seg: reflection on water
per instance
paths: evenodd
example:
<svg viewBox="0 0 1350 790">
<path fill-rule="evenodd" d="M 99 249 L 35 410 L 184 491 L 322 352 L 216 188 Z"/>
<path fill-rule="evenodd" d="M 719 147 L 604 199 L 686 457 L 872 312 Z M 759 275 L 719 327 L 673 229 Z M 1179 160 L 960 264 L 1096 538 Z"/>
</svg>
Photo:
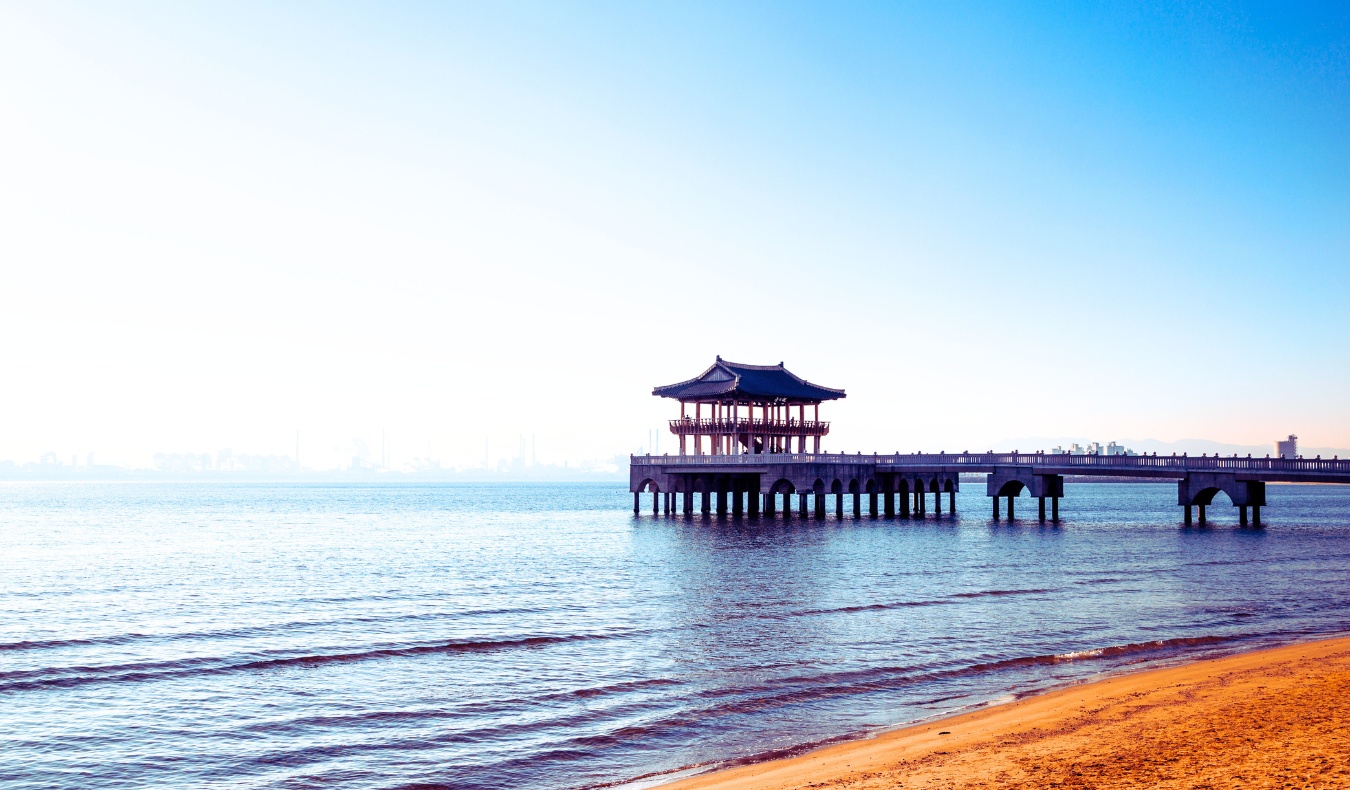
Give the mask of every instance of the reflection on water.
<svg viewBox="0 0 1350 790">
<path fill-rule="evenodd" d="M 990 522 L 983 494 L 961 493 L 958 514 L 924 519 L 765 520 L 632 516 L 630 494 L 610 486 L 299 486 L 13 484 L 0 496 L 0 782 L 16 787 L 157 785 L 259 787 L 291 784 L 378 787 L 417 783 L 458 787 L 576 787 L 762 754 L 923 717 L 1141 662 L 1237 648 L 1347 629 L 1350 491 L 1318 486 L 1270 486 L 1265 529 L 1238 529 L 1235 515 L 1214 506 L 1208 527 L 1182 527 L 1173 485 L 1071 484 L 1057 524 Z"/>
</svg>

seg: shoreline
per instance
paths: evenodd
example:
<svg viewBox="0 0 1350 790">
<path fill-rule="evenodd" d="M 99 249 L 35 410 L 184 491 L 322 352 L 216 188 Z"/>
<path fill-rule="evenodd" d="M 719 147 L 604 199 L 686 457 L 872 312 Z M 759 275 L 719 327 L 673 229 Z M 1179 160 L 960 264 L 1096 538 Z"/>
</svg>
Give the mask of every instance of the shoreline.
<svg viewBox="0 0 1350 790">
<path fill-rule="evenodd" d="M 1102 781 L 1113 787 L 1247 786 L 1277 779 L 1281 784 L 1296 777 L 1300 787 L 1350 787 L 1350 637 L 1344 635 L 1117 673 L 1096 680 L 1055 688 L 1016 699 L 828 744 L 794 755 L 720 768 L 653 785 L 667 790 L 784 790 L 788 788 L 997 787 L 1001 788 L 1096 787 Z"/>
</svg>

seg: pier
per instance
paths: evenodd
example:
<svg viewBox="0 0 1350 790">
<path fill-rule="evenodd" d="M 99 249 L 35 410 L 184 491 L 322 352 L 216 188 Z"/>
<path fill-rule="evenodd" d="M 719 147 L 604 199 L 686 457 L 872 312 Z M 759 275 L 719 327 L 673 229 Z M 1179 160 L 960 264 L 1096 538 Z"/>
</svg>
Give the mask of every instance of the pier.
<svg viewBox="0 0 1350 790">
<path fill-rule="evenodd" d="M 681 416 L 669 426 L 680 439 L 680 455 L 630 456 L 630 485 L 636 514 L 642 512 L 642 493 L 651 494 L 651 513 L 776 516 L 805 518 L 833 516 L 914 518 L 942 514 L 944 493 L 948 513 L 954 513 L 962 475 L 984 474 L 993 519 L 1015 518 L 1015 501 L 1024 491 L 1037 500 L 1037 520 L 1058 521 L 1065 476 L 1098 476 L 1175 480 L 1185 524 L 1206 524 L 1206 510 L 1221 491 L 1239 511 L 1239 524 L 1259 526 L 1268 483 L 1286 482 L 1350 484 L 1350 460 L 1328 459 L 1025 453 L 848 454 L 820 452 L 820 439 L 828 434 L 829 424 L 818 419 L 820 402 L 845 397 L 844 391 L 815 385 L 788 372 L 783 366 L 749 366 L 718 360 L 699 377 L 653 390 L 656 395 L 681 400 Z"/>
</svg>

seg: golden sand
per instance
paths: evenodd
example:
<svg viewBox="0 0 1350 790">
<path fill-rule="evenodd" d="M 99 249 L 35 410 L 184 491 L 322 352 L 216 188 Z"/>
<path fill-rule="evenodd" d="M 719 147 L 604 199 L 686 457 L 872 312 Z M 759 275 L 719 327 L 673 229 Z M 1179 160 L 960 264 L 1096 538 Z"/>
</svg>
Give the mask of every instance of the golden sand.
<svg viewBox="0 0 1350 790">
<path fill-rule="evenodd" d="M 1114 677 L 814 751 L 798 756 L 695 776 L 664 786 L 668 790 L 763 790 L 783 788 L 1104 788 L 1350 788 L 1350 637 L 1259 651 Z"/>
</svg>

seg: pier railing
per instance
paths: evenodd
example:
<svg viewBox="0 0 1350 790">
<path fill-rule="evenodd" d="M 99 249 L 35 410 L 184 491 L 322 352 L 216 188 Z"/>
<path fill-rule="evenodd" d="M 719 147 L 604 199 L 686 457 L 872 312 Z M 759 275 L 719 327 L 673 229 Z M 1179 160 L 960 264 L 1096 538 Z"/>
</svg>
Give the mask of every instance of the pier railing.
<svg viewBox="0 0 1350 790">
<path fill-rule="evenodd" d="M 1225 471 L 1330 473 L 1350 473 L 1350 459 L 1265 458 L 1175 455 L 1169 456 L 1145 455 L 1097 455 L 994 453 L 938 453 L 888 454 L 796 453 L 790 454 L 689 455 L 635 455 L 630 457 L 632 465 L 757 465 L 792 463 L 859 463 L 883 466 L 935 466 L 939 465 L 980 467 L 1010 465 L 1053 467 L 1057 469 L 1080 468 L 1098 473 L 1110 469 L 1128 470 Z"/>
</svg>

